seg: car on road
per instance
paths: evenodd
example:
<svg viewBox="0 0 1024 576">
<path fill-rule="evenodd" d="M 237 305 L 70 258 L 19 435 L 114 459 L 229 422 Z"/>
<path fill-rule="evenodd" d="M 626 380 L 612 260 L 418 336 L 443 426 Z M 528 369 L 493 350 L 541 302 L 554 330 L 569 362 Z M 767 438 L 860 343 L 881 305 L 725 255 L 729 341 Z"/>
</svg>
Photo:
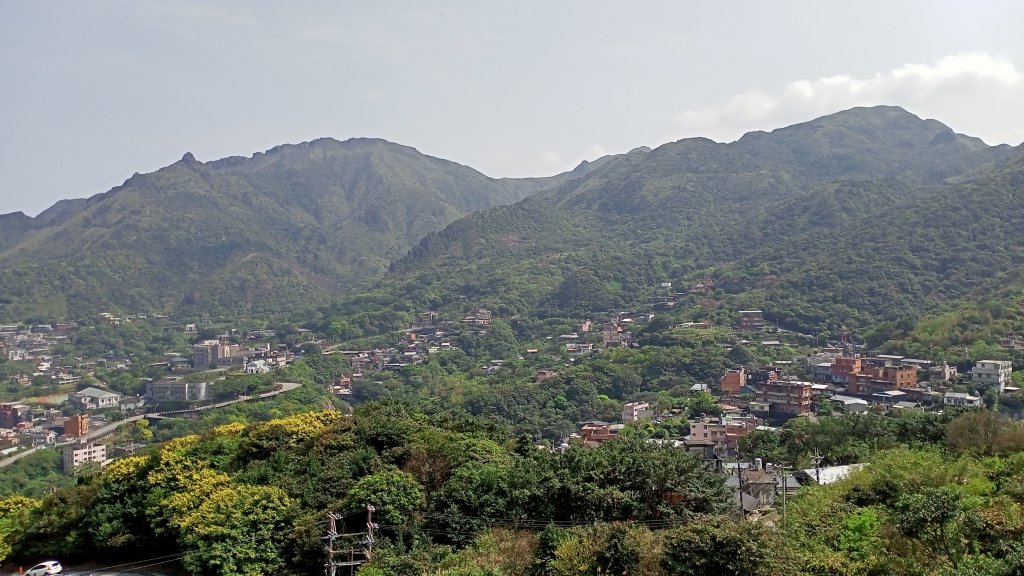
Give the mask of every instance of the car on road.
<svg viewBox="0 0 1024 576">
<path fill-rule="evenodd" d="M 62 565 L 57 561 L 53 560 L 49 560 L 34 566 L 24 572 L 24 576 L 47 576 L 60 574 L 64 571 Z"/>
</svg>

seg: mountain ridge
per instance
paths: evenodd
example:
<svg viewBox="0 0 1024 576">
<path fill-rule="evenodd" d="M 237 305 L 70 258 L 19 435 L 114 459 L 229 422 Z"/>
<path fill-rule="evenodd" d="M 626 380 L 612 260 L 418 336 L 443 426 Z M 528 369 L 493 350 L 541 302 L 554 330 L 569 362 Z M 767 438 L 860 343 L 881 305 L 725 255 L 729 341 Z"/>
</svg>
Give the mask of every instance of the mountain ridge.
<svg viewBox="0 0 1024 576">
<path fill-rule="evenodd" d="M 405 253 L 422 236 L 474 211 L 519 200 L 548 181 L 494 180 L 466 166 L 421 154 L 413 148 L 377 139 L 321 139 L 308 143 L 278 146 L 250 158 L 232 157 L 203 163 L 187 152 L 176 162 L 151 173 L 133 175 L 120 185 L 87 199 L 60 201 L 34 219 L 23 215 L 1 217 L 17 224 L 0 235 L 0 284 L 14 286 L 0 303 L 0 314 L 15 316 L 35 310 L 63 313 L 95 312 L 108 308 L 173 310 L 209 308 L 231 310 L 234 314 L 274 310 L 273 299 L 287 301 L 290 291 L 308 301 L 304 306 L 323 304 L 336 295 L 372 285 L 391 260 Z M 119 261 L 146 270 L 155 280 L 143 283 L 139 295 L 122 302 L 90 292 L 118 292 L 89 268 L 109 274 Z M 32 286 L 47 294 L 24 301 Z M 121 281 L 137 282 L 128 272 L 114 274 Z M 256 311 L 247 302 L 264 302 Z M 63 287 L 54 289 L 54 273 Z"/>
<path fill-rule="evenodd" d="M 399 293 L 453 293 L 463 299 L 511 302 L 515 314 L 586 315 L 636 305 L 657 279 L 685 282 L 709 273 L 720 275 L 726 296 L 740 306 L 775 308 L 792 327 L 827 330 L 839 322 L 862 324 L 906 314 L 918 314 L 943 306 L 943 298 L 958 298 L 977 283 L 968 278 L 962 286 L 941 290 L 941 267 L 923 266 L 928 282 L 916 281 L 893 261 L 929 251 L 923 243 L 909 243 L 884 230 L 886 225 L 902 231 L 900 213 L 914 208 L 916 225 L 925 226 L 927 202 L 964 193 L 956 180 L 970 174 L 986 189 L 1008 186 L 996 178 L 1001 169 L 1021 163 L 1022 147 L 988 146 L 976 138 L 958 135 L 939 121 L 924 120 L 898 107 L 853 109 L 767 133 L 751 133 L 728 145 L 700 138 L 667 143 L 640 157 L 621 157 L 583 177 L 508 207 L 481 211 L 428 236 L 405 257 L 393 263 L 382 284 Z M 848 257 L 865 285 L 903 286 L 897 298 L 869 293 L 846 273 L 823 279 L 828 268 L 814 263 L 829 261 L 829 246 L 834 240 L 837 253 Z M 469 276 L 501 278 L 513 275 L 542 278 L 527 289 L 515 289 L 516 282 L 482 285 L 465 280 Z M 977 261 L 1003 266 L 1024 264 L 1017 255 L 1007 253 L 994 259 L 986 255 L 955 260 L 977 273 Z M 944 202 L 936 219 L 953 221 L 971 208 L 968 198 L 959 204 Z M 878 253 L 869 255 L 855 233 L 862 228 L 892 243 L 872 243 Z M 802 214 L 821 219 L 823 226 L 796 224 L 780 228 Z M 832 285 L 845 276 L 844 299 L 830 303 Z M 424 285 L 442 267 L 450 272 L 436 290 Z M 929 239 L 939 247 L 968 241 L 959 235 Z M 1003 236 L 1024 232 L 1012 221 L 995 225 Z M 592 289 L 590 302 L 579 290 L 581 276 Z M 752 272 L 767 266 L 773 286 Z M 520 238 L 516 243 L 501 243 L 501 238 Z"/>
<path fill-rule="evenodd" d="M 3 215 L 19 232 L 0 232 L 0 284 L 11 287 L 0 298 L 0 315 L 87 313 L 109 308 L 261 314 L 313 308 L 379 285 L 381 292 L 428 306 L 460 299 L 507 299 L 510 311 L 579 314 L 635 302 L 656 278 L 680 281 L 708 273 L 720 274 L 731 299 L 757 306 L 779 297 L 794 309 L 822 306 L 792 295 L 807 288 L 789 281 L 797 274 L 828 286 L 815 263 L 832 240 L 857 263 L 857 272 L 874 279 L 868 260 L 850 234 L 860 226 L 895 241 L 871 220 L 898 225 L 899 214 L 959 189 L 1009 185 L 997 175 L 1016 166 L 1024 147 L 992 146 L 894 106 L 848 110 L 768 132 L 752 132 L 729 144 L 696 137 L 583 162 L 569 172 L 546 178 L 492 179 L 462 164 L 421 154 L 414 148 L 373 138 L 322 139 L 276 146 L 266 151 L 202 162 L 190 153 L 160 171 L 134 175 L 119 186 L 88 199 L 61 201 L 37 217 Z M 941 305 L 920 283 L 896 273 L 890 285 L 907 284 L 913 313 Z M 831 307 L 834 318 L 861 319 L 885 317 L 887 313 Z M 765 288 L 752 269 L 778 269 L 776 288 Z M 823 308 L 812 314 L 793 312 L 802 324 L 826 321 Z M 857 306 L 879 307 L 880 298 L 858 295 Z M 1013 253 L 999 262 L 1016 263 Z M 1000 234 L 1014 233 L 1012 222 Z"/>
</svg>

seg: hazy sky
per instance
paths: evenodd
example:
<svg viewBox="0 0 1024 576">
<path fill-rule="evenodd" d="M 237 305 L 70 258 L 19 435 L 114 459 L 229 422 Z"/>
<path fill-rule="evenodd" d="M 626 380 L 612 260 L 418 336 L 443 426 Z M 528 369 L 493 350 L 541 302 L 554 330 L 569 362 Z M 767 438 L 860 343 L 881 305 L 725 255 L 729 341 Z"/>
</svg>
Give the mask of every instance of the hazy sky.
<svg viewBox="0 0 1024 576">
<path fill-rule="evenodd" d="M 20 210 L 34 215 L 60 198 L 91 196 L 119 184 L 135 172 L 149 172 L 173 162 L 188 150 L 204 161 L 322 137 L 380 137 L 416 147 L 422 152 L 467 164 L 491 176 L 542 176 L 569 169 L 581 160 L 697 135 L 730 142 L 749 130 L 775 128 L 857 105 L 894 104 L 995 144 L 1024 142 L 1024 3 L 971 1 L 745 2 L 614 1 L 416 2 L 118 0 L 64 1 L 0 0 L 0 213 Z"/>
</svg>

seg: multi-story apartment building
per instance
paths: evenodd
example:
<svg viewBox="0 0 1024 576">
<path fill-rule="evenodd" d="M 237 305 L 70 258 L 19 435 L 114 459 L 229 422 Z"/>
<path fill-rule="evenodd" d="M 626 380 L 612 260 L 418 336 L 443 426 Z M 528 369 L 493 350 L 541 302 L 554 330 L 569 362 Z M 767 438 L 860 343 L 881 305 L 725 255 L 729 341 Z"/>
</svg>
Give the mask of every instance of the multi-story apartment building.
<svg viewBox="0 0 1024 576">
<path fill-rule="evenodd" d="M 81 466 L 87 463 L 97 463 L 101 465 L 107 460 L 106 446 L 101 444 L 73 444 L 64 447 L 62 454 L 62 463 L 63 469 L 66 474 L 73 474 Z"/>
<path fill-rule="evenodd" d="M 68 417 L 64 423 L 64 435 L 68 438 L 76 438 L 84 436 L 89 432 L 89 416 L 86 414 L 81 414 Z"/>
<path fill-rule="evenodd" d="M 741 368 L 734 370 L 728 370 L 722 377 L 720 381 L 720 388 L 723 394 L 739 394 L 742 388 L 746 384 L 747 376 L 745 370 L 742 366 Z"/>
<path fill-rule="evenodd" d="M 621 417 L 623 422 L 638 422 L 648 420 L 653 417 L 654 411 L 650 409 L 648 402 L 632 402 L 624 404 Z"/>
<path fill-rule="evenodd" d="M 769 404 L 771 412 L 793 415 L 810 414 L 812 403 L 812 383 L 793 380 L 774 380 L 760 384 L 756 396 L 757 401 Z"/>
<path fill-rule="evenodd" d="M 743 310 L 739 312 L 739 329 L 746 331 L 757 331 L 763 329 L 765 325 L 762 312 L 761 310 Z"/>
<path fill-rule="evenodd" d="M 1012 362 L 999 360 L 983 360 L 977 362 L 971 371 L 971 379 L 973 382 L 997 385 L 1002 393 L 1005 387 L 1010 383 L 1012 372 Z"/>
<path fill-rule="evenodd" d="M 19 424 L 31 420 L 30 407 L 24 404 L 18 403 L 5 402 L 0 404 L 0 428 L 12 429 Z"/>
<path fill-rule="evenodd" d="M 754 416 L 748 415 L 727 414 L 720 417 L 703 417 L 690 421 L 690 440 L 709 440 L 714 441 L 720 455 L 733 456 L 737 453 L 739 439 L 751 433 L 760 423 L 760 419 Z"/>
<path fill-rule="evenodd" d="M 839 384 L 845 385 L 850 393 L 856 394 L 869 395 L 888 390 L 911 388 L 916 387 L 918 380 L 918 368 L 913 365 L 903 365 L 898 357 L 863 358 L 859 356 L 842 356 L 834 359 L 830 369 L 830 381 Z"/>
</svg>

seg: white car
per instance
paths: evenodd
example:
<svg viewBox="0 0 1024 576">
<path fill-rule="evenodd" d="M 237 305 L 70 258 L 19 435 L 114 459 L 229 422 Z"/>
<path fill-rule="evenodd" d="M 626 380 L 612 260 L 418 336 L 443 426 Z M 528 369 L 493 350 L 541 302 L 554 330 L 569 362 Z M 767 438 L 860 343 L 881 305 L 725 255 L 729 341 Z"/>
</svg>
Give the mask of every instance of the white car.
<svg viewBox="0 0 1024 576">
<path fill-rule="evenodd" d="M 59 562 L 51 560 L 40 563 L 24 572 L 24 576 L 45 576 L 61 574 L 63 572 L 63 568 Z"/>
</svg>

